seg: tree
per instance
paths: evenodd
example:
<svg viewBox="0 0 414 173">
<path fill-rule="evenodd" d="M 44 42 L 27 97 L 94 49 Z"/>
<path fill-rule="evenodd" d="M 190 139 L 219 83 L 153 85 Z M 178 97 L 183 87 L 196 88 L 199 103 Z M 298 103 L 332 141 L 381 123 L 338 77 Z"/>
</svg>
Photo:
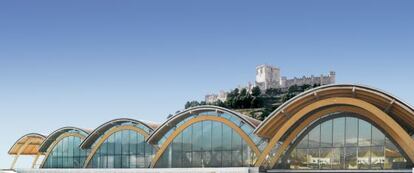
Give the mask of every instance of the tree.
<svg viewBox="0 0 414 173">
<path fill-rule="evenodd" d="M 305 84 L 300 87 L 301 88 L 301 92 L 305 91 L 312 88 L 312 86 L 308 84 Z"/>
<path fill-rule="evenodd" d="M 298 91 L 298 86 L 297 85 L 293 85 L 288 88 L 288 92 L 291 93 Z"/>
<path fill-rule="evenodd" d="M 280 88 L 270 88 L 268 89 L 264 92 L 268 95 L 272 96 L 276 96 L 282 94 L 282 92 Z"/>
<path fill-rule="evenodd" d="M 257 86 L 256 86 L 252 88 L 252 96 L 256 97 L 260 95 L 261 93 L 261 91 L 259 87 Z"/>
<path fill-rule="evenodd" d="M 241 90 L 239 95 L 241 96 L 245 96 L 249 93 L 247 93 L 247 90 L 248 89 L 244 88 Z"/>
<path fill-rule="evenodd" d="M 201 105 L 205 105 L 206 104 L 203 100 L 200 104 L 198 101 L 189 101 L 191 102 L 188 101 L 185 105 L 185 109 L 192 107 Z"/>
</svg>

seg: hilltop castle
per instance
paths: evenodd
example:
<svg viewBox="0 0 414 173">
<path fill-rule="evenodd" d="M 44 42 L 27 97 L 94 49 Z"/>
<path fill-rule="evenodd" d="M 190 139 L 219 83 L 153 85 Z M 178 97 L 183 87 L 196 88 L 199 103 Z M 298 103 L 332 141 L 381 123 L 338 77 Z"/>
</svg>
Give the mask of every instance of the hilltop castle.
<svg viewBox="0 0 414 173">
<path fill-rule="evenodd" d="M 284 89 L 294 85 L 322 85 L 331 84 L 335 83 L 335 76 L 336 76 L 334 71 L 332 71 L 327 75 L 314 76 L 312 75 L 309 77 L 304 76 L 300 78 L 295 77 L 291 79 L 287 79 L 287 77 L 281 75 L 280 69 L 276 67 L 269 65 L 260 65 L 256 67 L 256 79 L 254 83 L 249 82 L 248 86 L 244 87 L 237 87 L 240 89 L 246 88 L 250 92 L 253 87 L 258 86 L 262 92 L 266 91 L 267 89 L 278 88 Z M 225 101 L 227 97 L 228 92 L 227 92 L 221 90 L 219 94 L 210 94 L 205 96 L 205 101 L 208 103 L 212 103 L 218 101 L 218 100 Z"/>
</svg>

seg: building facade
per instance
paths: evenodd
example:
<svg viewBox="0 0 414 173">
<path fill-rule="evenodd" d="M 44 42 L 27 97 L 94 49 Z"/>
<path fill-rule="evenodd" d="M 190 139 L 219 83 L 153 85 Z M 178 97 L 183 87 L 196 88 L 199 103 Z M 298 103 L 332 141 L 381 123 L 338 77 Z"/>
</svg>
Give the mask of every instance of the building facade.
<svg viewBox="0 0 414 173">
<path fill-rule="evenodd" d="M 265 172 L 321 172 L 341 172 L 386 171 L 411 172 L 414 159 L 414 108 L 389 94 L 370 87 L 355 85 L 325 85 L 307 91 L 289 100 L 268 116 L 263 122 L 224 108 L 213 106 L 202 106 L 190 108 L 171 117 L 161 124 L 151 124 L 131 119 L 117 119 L 105 123 L 93 130 L 88 130 L 72 127 L 61 128 L 46 136 L 33 133 L 22 137 L 9 149 L 9 154 L 16 156 L 16 161 L 19 155 L 45 155 L 39 167 L 32 170 L 57 170 L 76 171 L 92 169 L 109 169 L 113 171 L 138 168 L 150 170 L 154 169 L 167 170 L 171 168 L 203 168 L 256 167 Z"/>
</svg>

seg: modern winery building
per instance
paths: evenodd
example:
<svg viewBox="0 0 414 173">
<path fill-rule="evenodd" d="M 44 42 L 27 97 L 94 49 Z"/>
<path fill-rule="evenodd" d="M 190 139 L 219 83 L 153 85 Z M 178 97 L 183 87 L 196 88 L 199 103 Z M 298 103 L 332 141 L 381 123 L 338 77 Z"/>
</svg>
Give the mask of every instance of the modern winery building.
<svg viewBox="0 0 414 173">
<path fill-rule="evenodd" d="M 25 169 L 21 172 L 43 172 L 63 170 L 67 172 L 98 171 L 123 172 L 127 171 L 145 172 L 169 170 L 194 170 L 193 172 L 208 170 L 221 170 L 236 171 L 243 168 L 253 168 L 262 172 L 411 172 L 414 160 L 414 108 L 391 95 L 371 87 L 356 85 L 337 84 L 323 86 L 306 91 L 286 102 L 273 112 L 263 122 L 223 107 L 209 106 L 192 107 L 177 114 L 159 124 L 152 124 L 133 119 L 117 119 L 104 123 L 92 131 L 74 127 L 63 127 L 46 136 L 35 133 L 25 135 L 17 140 L 8 153 L 16 156 L 12 163 L 12 169 L 20 155 L 34 155 L 33 169 Z"/>
</svg>

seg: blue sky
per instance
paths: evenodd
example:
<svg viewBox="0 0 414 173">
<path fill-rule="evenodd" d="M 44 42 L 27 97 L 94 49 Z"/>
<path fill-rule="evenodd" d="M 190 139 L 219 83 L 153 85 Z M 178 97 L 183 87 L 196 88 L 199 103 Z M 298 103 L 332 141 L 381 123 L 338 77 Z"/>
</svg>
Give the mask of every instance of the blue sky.
<svg viewBox="0 0 414 173">
<path fill-rule="evenodd" d="M 0 1 L 0 115 L 1 123 L 0 168 L 8 168 L 12 159 L 6 153 L 10 146 L 21 136 L 30 132 L 49 133 L 62 126 L 75 126 L 85 128 L 93 128 L 111 119 L 123 117 L 159 122 L 164 121 L 167 115 L 181 109 L 187 100 L 201 100 L 205 94 L 231 88 L 254 80 L 255 66 L 264 63 L 280 67 L 283 75 L 289 77 L 326 74 L 331 70 L 337 71 L 337 83 L 356 83 L 370 85 L 389 92 L 414 105 L 413 79 L 414 69 L 414 1 L 407 0 L 387 1 L 380 0 L 306 1 L 275 1 L 271 0 L 255 1 L 145 1 L 85 1 L 81 0 L 63 1 Z M 30 157 L 19 161 L 18 167 L 30 166 Z"/>
</svg>

